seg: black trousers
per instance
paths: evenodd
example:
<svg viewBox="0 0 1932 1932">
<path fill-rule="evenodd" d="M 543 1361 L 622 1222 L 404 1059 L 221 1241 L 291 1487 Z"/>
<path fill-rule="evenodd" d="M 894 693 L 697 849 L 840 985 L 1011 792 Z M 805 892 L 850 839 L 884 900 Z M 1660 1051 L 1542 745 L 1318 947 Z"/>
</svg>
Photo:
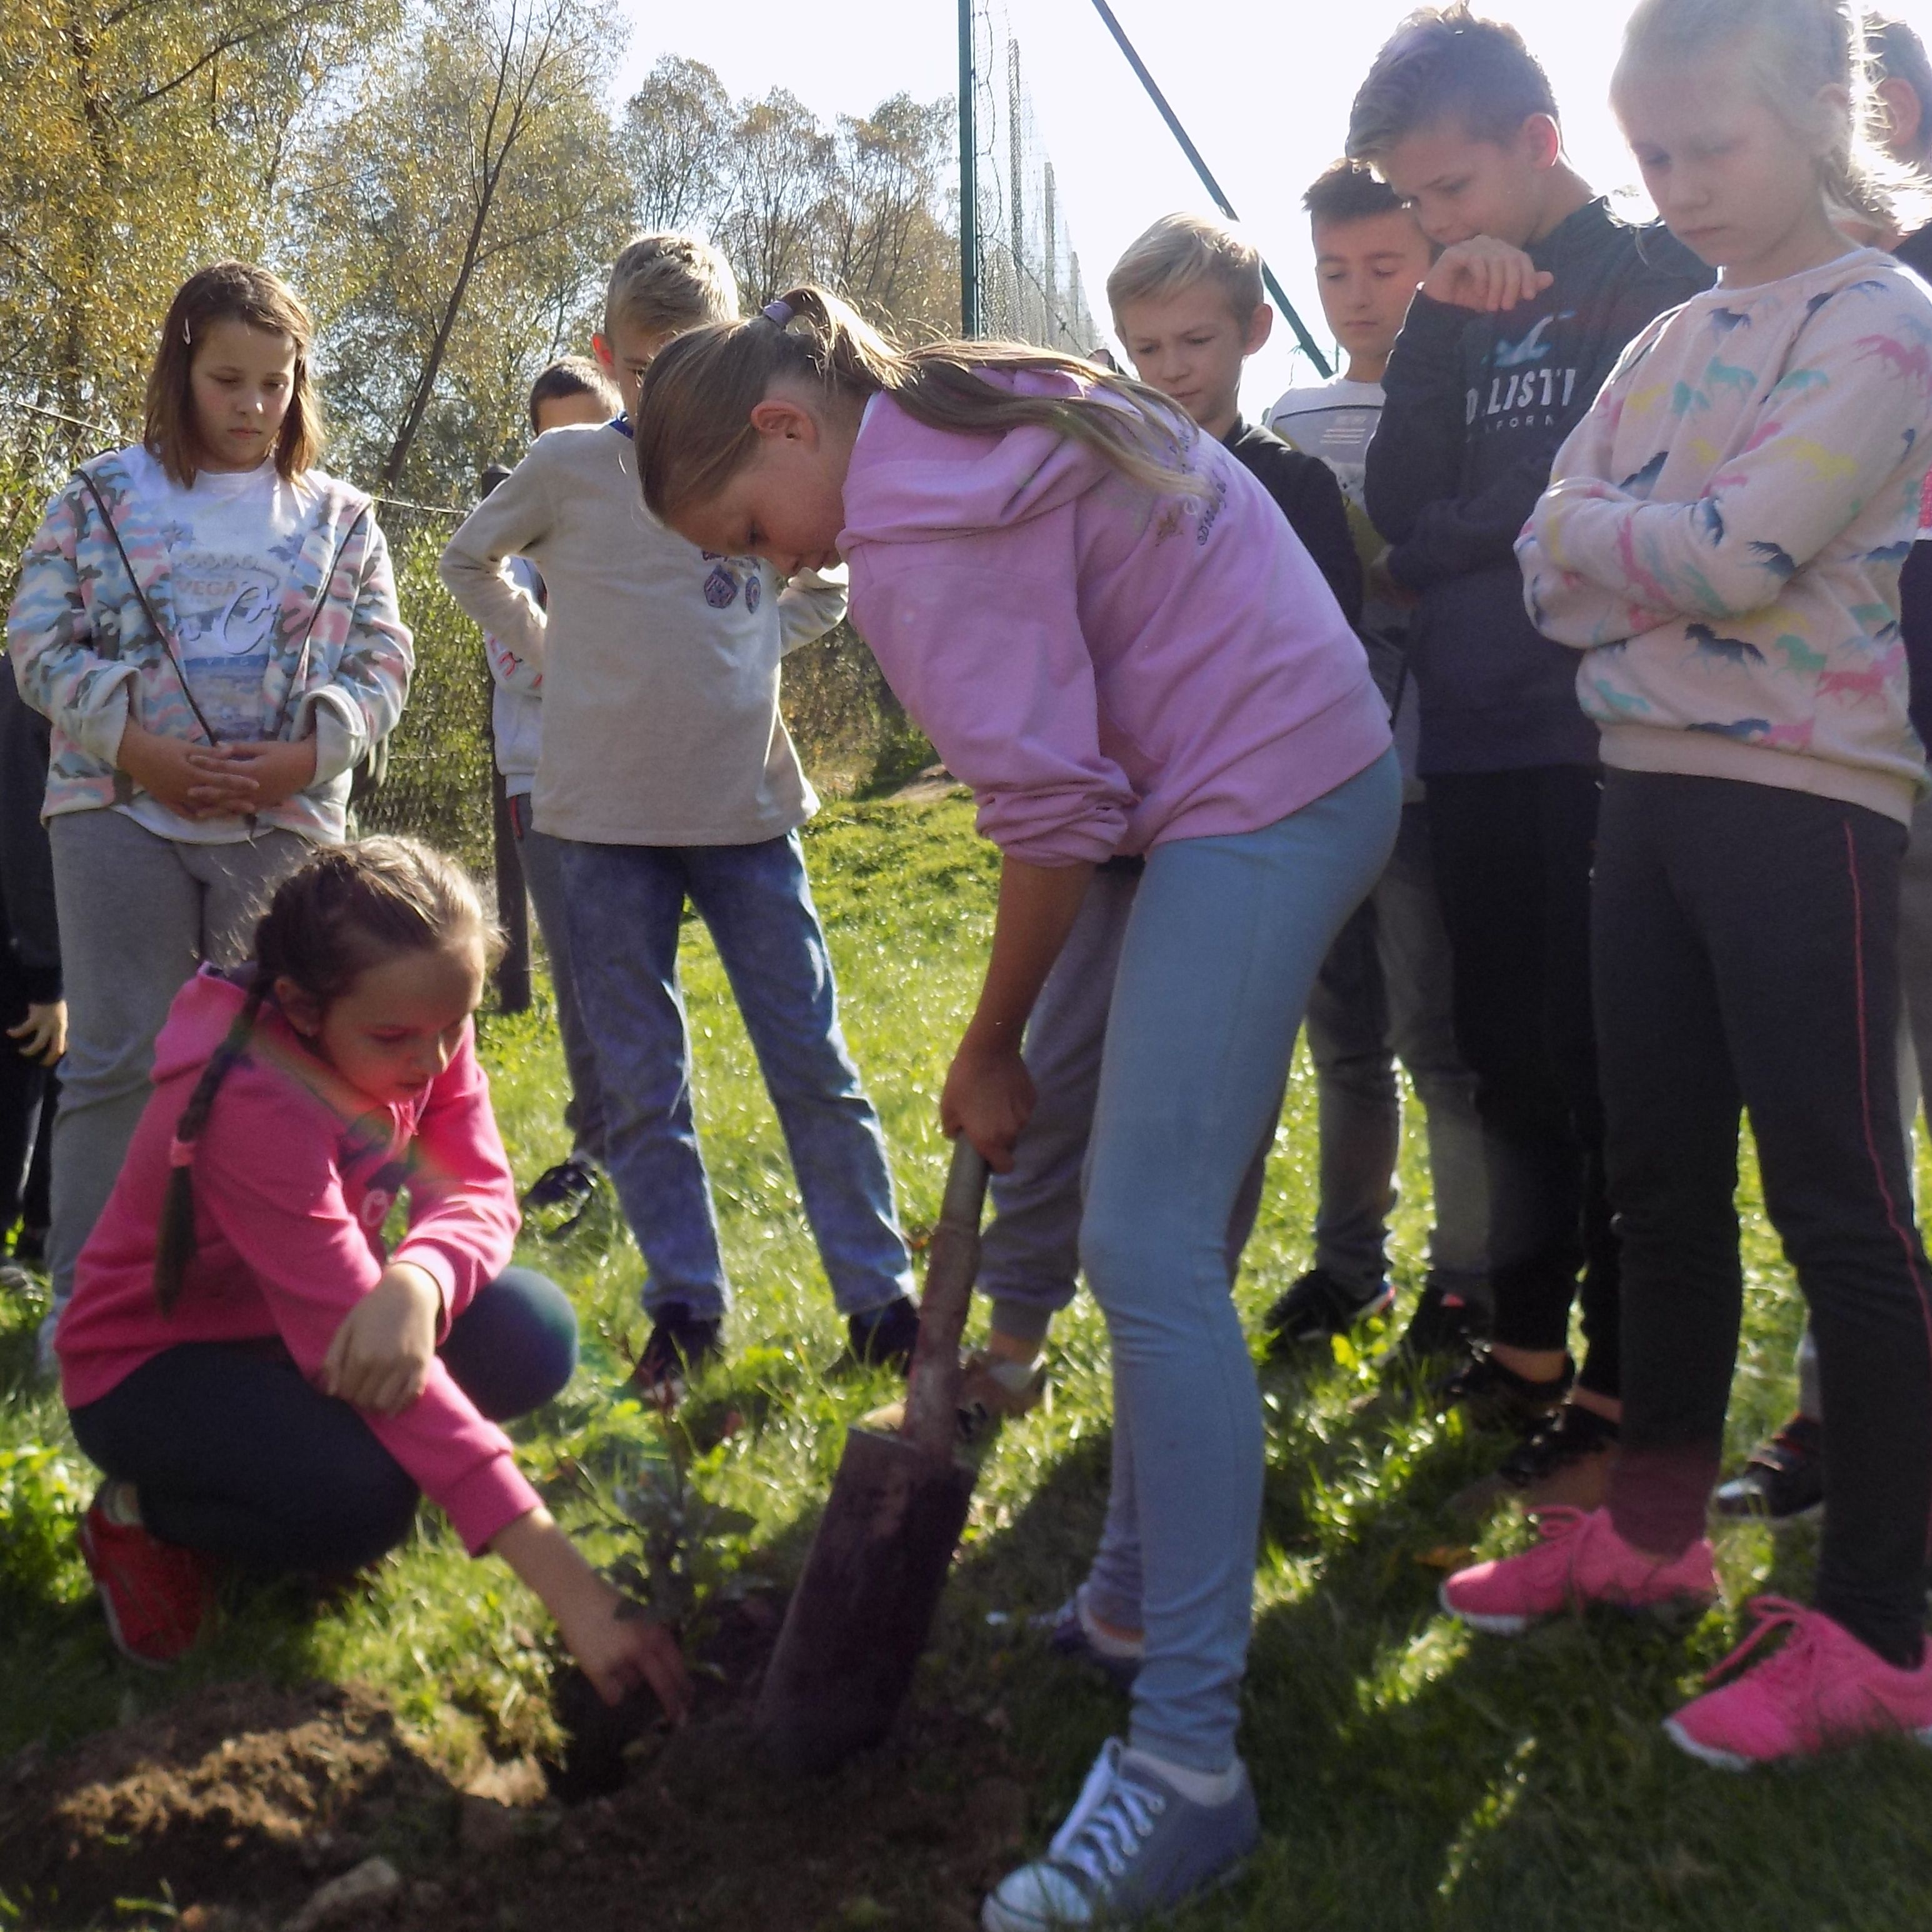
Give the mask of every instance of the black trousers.
<svg viewBox="0 0 1932 1932">
<path fill-rule="evenodd" d="M 1584 1386 L 1612 1396 L 1619 1388 L 1618 1257 L 1604 1182 L 1601 1114 L 1590 995 L 1590 881 L 1600 784 L 1595 767 L 1558 766 L 1492 773 L 1431 776 L 1427 797 L 1438 886 L 1453 958 L 1456 1045 L 1474 1077 L 1491 1193 L 1490 1251 L 1496 1340 L 1527 1349 L 1564 1348 L 1581 1273 Z"/>
<path fill-rule="evenodd" d="M 1623 1243 L 1624 1419 L 1610 1504 L 1621 1534 L 1647 1550 L 1679 1550 L 1703 1534 L 1707 1496 L 1717 1474 L 1743 1302 L 1735 1194 L 1740 1109 L 1750 1112 L 1766 1206 L 1810 1306 L 1829 1428 L 1825 1460 L 1826 1515 L 1815 1593 L 1818 1606 L 1894 1662 L 1916 1661 L 1924 1624 L 1928 1520 L 1932 1516 L 1932 1280 L 1917 1231 L 1896 1086 L 1898 903 L 1906 827 L 1870 810 L 1796 791 L 1708 778 L 1613 772 L 1606 778 L 1594 893 L 1594 973 L 1611 1190 Z"/>
<path fill-rule="evenodd" d="M 50 1124 L 57 1089 L 52 1070 L 20 1054 L 17 1042 L 0 1035 L 0 1238 L 17 1220 L 44 1232 L 48 1225 L 48 1136 L 43 1130 Z M 29 1003 L 16 958 L 0 932 L 0 1029 L 14 1028 L 26 1019 Z"/>
</svg>

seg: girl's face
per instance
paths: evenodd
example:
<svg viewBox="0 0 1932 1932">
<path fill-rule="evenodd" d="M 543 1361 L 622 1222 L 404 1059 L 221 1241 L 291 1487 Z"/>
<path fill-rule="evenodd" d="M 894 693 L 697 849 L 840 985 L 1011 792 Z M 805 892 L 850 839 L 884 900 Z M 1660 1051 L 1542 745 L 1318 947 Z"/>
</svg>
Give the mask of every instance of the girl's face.
<svg viewBox="0 0 1932 1932">
<path fill-rule="evenodd" d="M 481 939 L 472 938 L 448 947 L 399 953 L 365 968 L 346 991 L 322 1009 L 286 976 L 277 982 L 276 999 L 293 1027 L 344 1079 L 378 1105 L 417 1100 L 450 1064 L 482 995 L 485 962 Z"/>
<path fill-rule="evenodd" d="M 724 555 L 754 555 L 766 560 L 781 578 L 803 569 L 830 569 L 841 561 L 836 541 L 844 526 L 843 489 L 862 412 L 860 406 L 780 388 L 755 406 L 750 418 L 758 438 L 752 453 L 711 500 L 687 507 L 671 520 L 680 534 L 704 550 Z"/>
<path fill-rule="evenodd" d="M 1845 251 L 1827 216 L 1816 171 L 1834 102 L 1842 110 L 1843 95 L 1832 88 L 1821 92 L 1817 137 L 1808 140 L 1765 102 L 1746 76 L 1741 49 L 1731 60 L 1714 59 L 1677 68 L 1643 63 L 1621 78 L 1612 104 L 1660 214 L 1677 238 L 1720 272 L 1723 285 L 1739 286 L 1763 283 L 1821 265 Z"/>
<path fill-rule="evenodd" d="M 229 317 L 208 324 L 190 356 L 190 376 L 195 431 L 201 454 L 200 466 L 218 473 L 244 471 L 258 466 L 274 448 L 292 395 L 298 352 L 292 338 Z"/>
</svg>

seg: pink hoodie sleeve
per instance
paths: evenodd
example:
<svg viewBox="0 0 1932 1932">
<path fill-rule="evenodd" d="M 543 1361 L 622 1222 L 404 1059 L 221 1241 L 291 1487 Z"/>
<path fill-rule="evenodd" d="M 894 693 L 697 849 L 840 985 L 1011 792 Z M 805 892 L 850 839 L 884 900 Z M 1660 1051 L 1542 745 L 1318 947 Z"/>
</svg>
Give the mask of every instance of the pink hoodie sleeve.
<svg viewBox="0 0 1932 1932">
<path fill-rule="evenodd" d="M 379 1282 L 382 1270 L 344 1196 L 331 1120 L 320 1106 L 291 1105 L 288 1086 L 271 1074 L 244 1066 L 231 1074 L 197 1147 L 194 1172 L 196 1215 L 217 1228 L 256 1279 L 284 1342 L 303 1374 L 313 1380 L 344 1318 Z M 398 1417 L 364 1416 L 379 1441 L 448 1516 L 472 1554 L 482 1550 L 508 1523 L 538 1505 L 536 1494 L 515 1468 L 508 1437 L 482 1418 L 437 1358 L 421 1397 Z M 410 1257 L 473 1295 L 472 1273 L 500 1238 L 488 1231 L 465 1244 L 444 1226 L 434 1248 Z M 472 1250 L 460 1268 L 449 1261 L 450 1250 Z M 454 1199 L 438 1206 L 455 1218 Z"/>
<path fill-rule="evenodd" d="M 908 712 L 928 734 L 950 770 L 976 794 L 979 830 L 1010 857 L 1046 866 L 1102 862 L 1115 851 L 1136 800 L 1124 771 L 1100 749 L 1094 667 L 1079 622 L 1069 508 L 1066 567 L 1051 574 L 1015 572 L 1000 530 L 919 543 L 861 544 L 849 556 L 852 618 Z M 1028 525 L 1030 553 L 1038 554 L 1040 521 Z"/>
<path fill-rule="evenodd" d="M 447 1322 L 461 1313 L 479 1290 L 508 1265 L 520 1222 L 514 1182 L 491 1106 L 487 1076 L 476 1054 L 472 1026 L 443 1075 L 434 1084 L 416 1126 L 412 1147 L 410 1226 L 392 1258 L 422 1267 L 435 1277 L 443 1292 Z"/>
</svg>

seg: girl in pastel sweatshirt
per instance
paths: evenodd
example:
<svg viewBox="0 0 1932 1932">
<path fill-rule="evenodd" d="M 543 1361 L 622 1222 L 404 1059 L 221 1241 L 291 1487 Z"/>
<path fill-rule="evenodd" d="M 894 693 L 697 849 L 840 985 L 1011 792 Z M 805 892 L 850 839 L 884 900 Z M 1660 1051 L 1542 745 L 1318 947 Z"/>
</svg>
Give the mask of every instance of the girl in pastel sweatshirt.
<svg viewBox="0 0 1932 1932">
<path fill-rule="evenodd" d="M 940 1116 L 1004 1172 L 1032 1105 L 1022 1030 L 1100 861 L 1123 853 L 1148 860 L 1113 993 L 1081 1236 L 1083 1265 L 1111 1328 L 1115 1368 L 1114 1477 L 1144 1548 L 1144 1648 L 1127 1748 L 1111 1740 L 1046 1859 L 1010 1875 L 986 1904 L 990 1928 L 1116 1922 L 1164 1908 L 1244 1854 L 1256 1837 L 1254 1798 L 1234 1748 L 1261 1498 L 1262 1419 L 1224 1252 L 1234 1197 L 1276 1104 L 1309 988 L 1331 938 L 1386 862 L 1400 814 L 1400 776 L 1366 660 L 1309 556 L 1246 468 L 1154 392 L 1066 358 L 976 343 L 897 352 L 835 298 L 806 287 L 746 322 L 699 330 L 664 349 L 647 376 L 636 423 L 639 468 L 652 512 L 707 549 L 765 556 L 779 572 L 848 564 L 853 619 L 909 711 L 979 801 L 980 827 L 1004 851 L 999 910 L 984 990 L 946 1082 Z"/>
<path fill-rule="evenodd" d="M 1814 1610 L 1766 1598 L 1749 1649 L 1774 1624 L 1791 1626 L 1780 1652 L 1670 1720 L 1675 1741 L 1707 1761 L 1742 1766 L 1881 1730 L 1932 1731 L 1932 1677 L 1924 1635 L 1932 1467 L 1932 1282 L 1914 1222 L 1894 1061 L 1900 862 L 1924 758 L 1910 723 L 1898 588 L 1932 449 L 1932 303 L 1885 254 L 1847 248 L 1833 224 L 1856 212 L 1882 226 L 1883 201 L 1851 160 L 1859 19 L 1838 0 L 1646 0 L 1631 20 L 1612 97 L 1648 184 L 1672 230 L 1722 271 L 1718 284 L 1639 336 L 1556 461 L 1552 480 L 1519 544 L 1529 608 L 1546 634 L 1582 652 L 1579 692 L 1600 730 L 1606 774 L 1593 891 L 1593 963 L 1612 1198 L 1624 1240 L 1624 1428 L 1606 1510 L 1545 1519 L 1540 1549 L 1450 1579 L 1444 1601 L 1480 1627 L 1511 1629 L 1582 1599 L 1637 1603 L 1714 1592 L 1704 1514 L 1719 1457 L 1743 1294 L 1734 1196 L 1740 1109 L 1750 1109 L 1766 1204 L 1810 1308 L 1833 1432 Z"/>
<path fill-rule="evenodd" d="M 674 1708 L 684 1696 L 676 1648 L 662 1630 L 619 1617 L 620 1598 L 582 1560 L 517 1469 L 498 1421 L 549 1400 L 575 1365 L 575 1319 L 560 1291 L 540 1276 L 508 1267 L 518 1222 L 513 1188 L 470 1025 L 492 940 L 472 885 L 450 862 L 410 840 L 377 838 L 316 854 L 280 886 L 257 929 L 251 963 L 232 977 L 207 966 L 177 996 L 158 1042 L 154 1089 L 105 1211 L 83 1250 L 56 1342 L 75 1438 L 109 1478 L 82 1522 L 80 1540 L 118 1645 L 139 1662 L 167 1664 L 191 1646 L 208 1618 L 212 1558 L 258 1570 L 339 1574 L 364 1565 L 404 1539 L 427 1491 L 474 1553 L 496 1549 L 545 1602 L 589 1676 L 612 1701 L 644 1678 Z M 409 1193 L 407 1232 L 386 1252 L 382 1232 L 398 1194 Z"/>
</svg>

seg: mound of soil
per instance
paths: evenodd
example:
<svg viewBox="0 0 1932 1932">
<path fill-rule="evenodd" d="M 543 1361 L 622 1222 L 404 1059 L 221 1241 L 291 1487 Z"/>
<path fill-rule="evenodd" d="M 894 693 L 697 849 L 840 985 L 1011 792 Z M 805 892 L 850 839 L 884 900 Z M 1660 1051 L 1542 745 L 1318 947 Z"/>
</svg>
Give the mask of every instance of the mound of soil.
<svg viewBox="0 0 1932 1932">
<path fill-rule="evenodd" d="M 82 1924 L 128 1898 L 232 1903 L 246 1912 L 235 1924 L 278 1924 L 326 1877 L 391 1846 L 450 1841 L 460 1801 L 446 1780 L 410 1750 L 382 1700 L 362 1688 L 318 1684 L 287 1690 L 245 1682 L 207 1687 L 160 1713 L 87 1740 L 49 1766 L 30 1752 L 0 1769 L 0 1890 L 26 1906 L 28 1924 L 48 1928 Z"/>
</svg>

